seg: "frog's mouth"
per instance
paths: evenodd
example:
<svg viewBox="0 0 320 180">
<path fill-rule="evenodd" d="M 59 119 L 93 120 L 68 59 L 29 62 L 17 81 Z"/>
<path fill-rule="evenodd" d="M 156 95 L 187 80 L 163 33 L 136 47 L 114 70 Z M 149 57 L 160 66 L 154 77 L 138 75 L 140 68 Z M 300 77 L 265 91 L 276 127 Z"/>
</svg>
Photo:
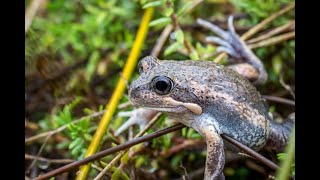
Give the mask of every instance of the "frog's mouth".
<svg viewBox="0 0 320 180">
<path fill-rule="evenodd" d="M 164 112 L 168 112 L 181 113 L 186 112 L 188 109 L 185 107 L 181 105 L 177 106 L 169 107 L 143 107 L 143 108 L 157 111 Z"/>
<path fill-rule="evenodd" d="M 175 100 L 173 98 L 169 97 L 164 97 L 163 99 L 165 104 L 168 106 L 164 107 L 146 107 L 144 108 L 155 110 L 157 111 L 168 112 L 180 113 L 185 112 L 188 110 L 189 110 L 193 113 L 198 115 L 202 114 L 203 110 L 202 109 L 198 104 L 192 103 L 187 103 Z"/>
</svg>

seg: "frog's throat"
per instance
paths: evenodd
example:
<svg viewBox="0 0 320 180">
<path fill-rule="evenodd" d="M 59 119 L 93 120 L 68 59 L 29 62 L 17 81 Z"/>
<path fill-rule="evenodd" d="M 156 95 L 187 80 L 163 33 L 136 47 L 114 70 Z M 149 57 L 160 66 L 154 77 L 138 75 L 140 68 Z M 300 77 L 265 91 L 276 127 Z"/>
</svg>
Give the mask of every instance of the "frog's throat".
<svg viewBox="0 0 320 180">
<path fill-rule="evenodd" d="M 202 114 L 203 110 L 202 109 L 198 104 L 192 103 L 186 103 L 179 101 L 177 101 L 173 99 L 170 97 L 165 97 L 163 98 L 166 103 L 174 106 L 178 106 L 181 105 L 188 109 L 195 114 L 199 115 Z"/>
</svg>

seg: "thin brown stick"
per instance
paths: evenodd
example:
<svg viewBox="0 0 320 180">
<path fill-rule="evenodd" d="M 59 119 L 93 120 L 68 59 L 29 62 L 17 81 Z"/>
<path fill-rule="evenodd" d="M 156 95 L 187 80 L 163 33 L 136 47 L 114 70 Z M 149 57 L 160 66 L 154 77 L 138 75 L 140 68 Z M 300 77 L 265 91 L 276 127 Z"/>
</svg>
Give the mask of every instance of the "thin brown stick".
<svg viewBox="0 0 320 180">
<path fill-rule="evenodd" d="M 26 173 L 29 173 L 33 166 L 34 166 L 43 150 L 49 139 L 52 135 L 48 135 L 50 136 L 47 136 L 44 142 L 41 146 L 36 156 L 35 155 L 36 159 L 35 157 L 32 162 L 29 166 L 26 171 Z"/>
<path fill-rule="evenodd" d="M 279 27 L 277 27 L 266 33 L 256 38 L 251 39 L 246 42 L 249 44 L 250 44 L 258 42 L 269 38 L 273 36 L 283 32 L 289 29 L 291 29 L 295 26 L 295 22 L 293 21 L 291 21 Z"/>
<path fill-rule="evenodd" d="M 283 78 L 283 74 L 281 72 L 279 79 L 280 84 L 288 91 L 289 91 L 291 95 L 295 100 L 295 94 L 290 86 L 284 82 Z"/>
<path fill-rule="evenodd" d="M 102 111 L 98 112 L 97 112 L 87 116 L 81 118 L 71 122 L 54 130 L 46 132 L 30 137 L 26 139 L 25 140 L 25 144 L 27 144 L 42 138 L 49 136 L 51 136 L 62 131 L 67 128 L 67 126 L 71 124 L 75 124 L 80 122 L 84 120 L 89 118 L 90 119 L 103 115 L 103 114 L 105 110 Z"/>
<path fill-rule="evenodd" d="M 66 172 L 70 170 L 99 159 L 106 156 L 117 152 L 131 147 L 135 145 L 152 139 L 175 131 L 181 129 L 186 126 L 179 124 L 178 124 L 171 127 L 163 129 L 147 135 L 140 137 L 111 148 L 105 150 L 95 154 L 86 158 L 66 165 L 54 170 L 40 176 L 34 179 L 35 180 L 40 180 L 49 179 L 49 178 L 60 174 Z"/>
<path fill-rule="evenodd" d="M 94 180 L 100 180 L 111 168 L 112 167 L 130 150 L 130 148 L 120 152 L 102 171 L 98 174 Z M 134 138 L 134 139 L 140 137 L 149 129 L 156 123 L 158 119 L 162 114 L 163 113 L 157 113 L 152 119 L 152 120 L 148 122 L 148 123 Z"/>
<path fill-rule="evenodd" d="M 235 140 L 230 137 L 223 134 L 221 136 L 226 140 L 239 148 L 245 152 L 266 165 L 272 169 L 276 171 L 278 168 L 279 170 L 279 166 L 274 163 L 261 155 L 250 148 Z"/>
<path fill-rule="evenodd" d="M 151 53 L 152 56 L 158 57 L 160 53 L 162 48 L 171 32 L 172 32 L 173 28 L 174 27 L 170 24 L 166 26 L 162 32 L 160 36 L 157 40 L 156 44 L 153 49 Z"/>
<path fill-rule="evenodd" d="M 258 32 L 266 25 L 278 17 L 287 12 L 295 7 L 295 3 L 289 5 L 283 9 L 275 13 L 264 20 L 258 24 L 251 28 L 251 29 L 241 36 L 241 39 L 244 41 L 248 39 Z M 227 55 L 227 53 L 223 52 L 216 57 L 214 61 L 216 63 L 220 63 Z"/>
<path fill-rule="evenodd" d="M 267 100 L 281 103 L 293 106 L 295 106 L 295 101 L 288 99 L 283 98 L 275 96 L 263 95 L 263 99 L 264 98 Z"/>
<path fill-rule="evenodd" d="M 245 41 L 251 37 L 259 31 L 265 26 L 271 22 L 275 19 L 287 12 L 291 10 L 295 7 L 295 3 L 292 3 L 281 10 L 273 14 L 258 24 L 256 25 L 248 31 L 241 36 L 241 39 Z"/>
<path fill-rule="evenodd" d="M 285 41 L 289 39 L 291 39 L 295 37 L 295 32 L 291 32 L 287 33 L 277 36 L 261 41 L 253 44 L 249 44 L 248 47 L 251 49 L 262 47 L 273 45 L 277 43 Z"/>
<path fill-rule="evenodd" d="M 37 158 L 39 162 L 40 161 L 41 161 L 51 164 L 65 164 L 74 162 L 76 160 L 68 159 L 50 159 L 42 157 L 32 156 L 34 155 L 25 154 L 25 160 L 33 160 Z"/>
<path fill-rule="evenodd" d="M 32 23 L 33 19 L 37 12 L 43 0 L 33 0 L 28 7 L 26 11 L 25 18 L 25 34 L 26 34 L 28 30 Z"/>
</svg>

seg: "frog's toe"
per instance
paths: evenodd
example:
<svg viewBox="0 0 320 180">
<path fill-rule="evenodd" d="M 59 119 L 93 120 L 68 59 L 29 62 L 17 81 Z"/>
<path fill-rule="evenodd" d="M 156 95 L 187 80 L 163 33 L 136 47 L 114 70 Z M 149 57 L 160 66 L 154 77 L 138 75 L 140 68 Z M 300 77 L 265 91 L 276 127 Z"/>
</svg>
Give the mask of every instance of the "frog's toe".
<svg viewBox="0 0 320 180">
<path fill-rule="evenodd" d="M 226 40 L 230 38 L 229 32 L 225 31 L 216 25 L 202 19 L 198 18 L 197 21 L 198 24 L 203 27 L 213 32 L 222 38 Z"/>
<path fill-rule="evenodd" d="M 223 46 L 228 47 L 226 48 L 232 49 L 232 46 L 226 41 L 216 36 L 210 36 L 206 37 L 205 41 L 209 43 L 213 43 Z"/>
<path fill-rule="evenodd" d="M 134 125 L 139 125 L 140 130 L 141 129 L 144 128 L 149 121 L 157 114 L 157 111 L 149 110 L 141 108 L 135 110 L 126 112 L 121 112 L 117 115 L 124 117 L 130 117 L 127 121 L 116 130 L 115 135 L 116 136 L 120 135 L 122 133 L 130 127 Z"/>
<path fill-rule="evenodd" d="M 233 22 L 234 18 L 232 15 L 228 17 L 228 30 L 231 34 L 233 36 L 237 36 L 237 34 L 235 30 Z"/>
<path fill-rule="evenodd" d="M 242 57 L 232 48 L 224 47 L 225 46 L 220 46 L 216 49 L 216 53 L 226 52 L 228 54 L 233 57 L 238 59 Z"/>
</svg>

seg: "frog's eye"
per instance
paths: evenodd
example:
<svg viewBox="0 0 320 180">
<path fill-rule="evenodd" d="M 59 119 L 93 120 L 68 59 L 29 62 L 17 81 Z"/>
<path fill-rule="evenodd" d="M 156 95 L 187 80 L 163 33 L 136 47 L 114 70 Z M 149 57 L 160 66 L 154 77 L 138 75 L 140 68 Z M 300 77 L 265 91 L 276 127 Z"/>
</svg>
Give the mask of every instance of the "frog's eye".
<svg viewBox="0 0 320 180">
<path fill-rule="evenodd" d="M 153 78 L 151 82 L 151 86 L 157 94 L 162 95 L 168 94 L 173 88 L 173 81 L 169 78 L 165 76 L 157 76 Z"/>
</svg>

